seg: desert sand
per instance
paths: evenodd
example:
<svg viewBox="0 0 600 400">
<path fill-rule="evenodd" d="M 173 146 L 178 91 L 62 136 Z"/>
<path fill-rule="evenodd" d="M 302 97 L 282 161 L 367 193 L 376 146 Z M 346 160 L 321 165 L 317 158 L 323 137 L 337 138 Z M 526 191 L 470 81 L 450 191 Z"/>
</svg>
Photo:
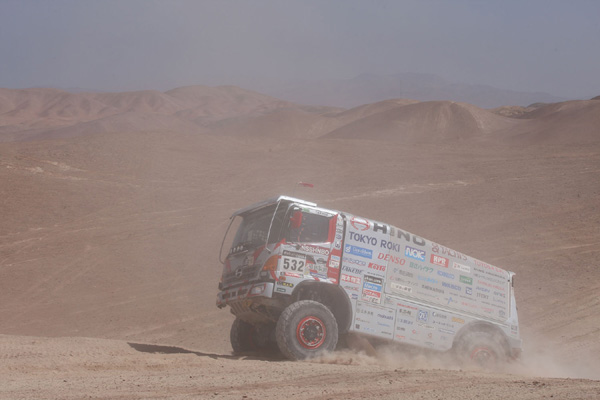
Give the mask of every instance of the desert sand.
<svg viewBox="0 0 600 400">
<path fill-rule="evenodd" d="M 294 104 L 238 88 L 192 86 L 163 92 L 69 93 L 54 89 L 0 90 L 0 214 L 0 398 L 121 398 L 291 398 L 490 399 L 600 399 L 600 100 L 590 100 L 489 110 L 457 102 L 420 102 L 404 99 L 388 100 L 347 110 Z M 220 274 L 218 250 L 231 213 L 251 203 L 283 193 L 392 224 L 485 261 L 516 272 L 516 293 L 524 345 L 523 359 L 492 372 L 463 370 L 445 355 L 416 353 L 408 349 L 383 347 L 373 356 L 347 350 L 309 361 L 295 362 L 252 355 L 232 356 L 228 337 L 233 315 L 214 306 Z M 299 181 L 314 183 L 314 189 L 296 186 Z"/>
</svg>

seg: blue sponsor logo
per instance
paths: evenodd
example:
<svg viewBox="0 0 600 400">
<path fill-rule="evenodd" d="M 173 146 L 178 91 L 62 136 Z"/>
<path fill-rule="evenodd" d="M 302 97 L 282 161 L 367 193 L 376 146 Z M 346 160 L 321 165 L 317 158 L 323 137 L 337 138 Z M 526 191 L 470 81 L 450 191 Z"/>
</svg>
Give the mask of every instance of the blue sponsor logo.
<svg viewBox="0 0 600 400">
<path fill-rule="evenodd" d="M 426 252 L 422 250 L 413 248 L 409 246 L 406 246 L 405 251 L 405 255 L 413 259 L 421 261 L 425 261 L 425 258 Z"/>
<path fill-rule="evenodd" d="M 380 285 L 375 284 L 367 282 L 364 282 L 363 288 L 369 290 L 380 292 L 382 291 L 382 286 Z"/>
<path fill-rule="evenodd" d="M 346 245 L 345 248 L 345 253 L 352 254 L 361 257 L 365 258 L 372 259 L 372 250 L 356 246 L 350 245 Z"/>
<path fill-rule="evenodd" d="M 418 313 L 418 320 L 421 321 L 427 322 L 428 318 L 428 312 L 424 310 L 419 310 Z"/>
</svg>

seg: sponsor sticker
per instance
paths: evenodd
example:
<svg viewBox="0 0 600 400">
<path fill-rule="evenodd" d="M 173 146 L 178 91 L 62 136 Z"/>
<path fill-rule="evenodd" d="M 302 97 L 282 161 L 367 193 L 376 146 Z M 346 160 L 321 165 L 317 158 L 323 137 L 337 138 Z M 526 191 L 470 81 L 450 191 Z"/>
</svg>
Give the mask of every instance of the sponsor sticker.
<svg viewBox="0 0 600 400">
<path fill-rule="evenodd" d="M 447 268 L 449 264 L 449 259 L 446 258 L 438 255 L 432 254 L 430 258 L 430 262 L 433 264 Z"/>
<path fill-rule="evenodd" d="M 425 262 L 425 256 L 426 252 L 423 250 L 418 249 L 408 246 L 406 246 L 405 251 L 405 256 L 409 257 L 413 259 Z"/>
<path fill-rule="evenodd" d="M 453 268 L 457 270 L 462 272 L 469 273 L 471 272 L 471 268 L 468 266 L 462 264 L 456 263 L 458 262 L 453 262 Z"/>
<path fill-rule="evenodd" d="M 345 248 L 345 252 L 349 254 L 355 255 L 361 257 L 371 259 L 372 257 L 372 250 L 361 247 L 350 245 L 346 245 Z"/>
</svg>

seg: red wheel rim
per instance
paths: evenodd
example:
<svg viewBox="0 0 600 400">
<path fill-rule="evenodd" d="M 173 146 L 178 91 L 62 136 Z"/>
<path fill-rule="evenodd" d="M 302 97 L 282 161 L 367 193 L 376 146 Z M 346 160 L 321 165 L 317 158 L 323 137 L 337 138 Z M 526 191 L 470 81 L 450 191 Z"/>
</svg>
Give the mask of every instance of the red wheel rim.
<svg viewBox="0 0 600 400">
<path fill-rule="evenodd" d="M 492 364 L 496 362 L 496 354 L 487 347 L 476 347 L 471 353 L 471 359 L 478 364 L 483 366 Z"/>
<path fill-rule="evenodd" d="M 315 349 L 321 346 L 325 340 L 326 336 L 326 329 L 324 323 L 318 318 L 313 316 L 309 316 L 300 321 L 297 326 L 297 338 L 299 343 L 304 347 L 308 349 Z"/>
</svg>

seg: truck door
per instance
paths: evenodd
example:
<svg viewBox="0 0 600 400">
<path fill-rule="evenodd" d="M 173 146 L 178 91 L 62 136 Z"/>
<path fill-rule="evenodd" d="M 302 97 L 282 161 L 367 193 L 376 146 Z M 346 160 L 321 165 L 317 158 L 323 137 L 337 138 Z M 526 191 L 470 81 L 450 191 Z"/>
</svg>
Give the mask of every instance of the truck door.
<svg viewBox="0 0 600 400">
<path fill-rule="evenodd" d="M 338 225 L 338 214 L 321 209 L 306 207 L 293 206 L 288 210 L 287 219 L 287 227 L 283 233 L 282 256 L 281 267 L 284 271 L 297 274 L 301 274 L 306 278 L 311 278 L 317 280 L 324 280 L 334 283 L 338 283 L 341 250 L 342 228 L 341 218 L 339 218 L 339 229 Z"/>
</svg>

